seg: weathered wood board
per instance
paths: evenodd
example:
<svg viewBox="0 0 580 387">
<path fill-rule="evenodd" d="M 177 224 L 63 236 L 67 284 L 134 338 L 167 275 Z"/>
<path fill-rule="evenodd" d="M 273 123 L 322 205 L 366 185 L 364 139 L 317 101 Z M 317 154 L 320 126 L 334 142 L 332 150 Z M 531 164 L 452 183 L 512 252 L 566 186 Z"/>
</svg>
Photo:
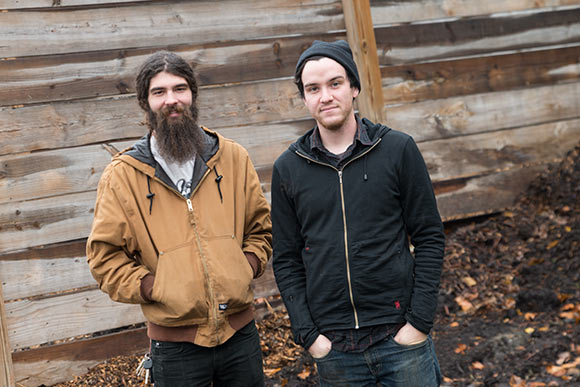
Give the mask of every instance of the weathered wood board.
<svg viewBox="0 0 580 387">
<path fill-rule="evenodd" d="M 432 100 L 411 104 L 388 106 L 386 123 L 393 128 L 401 130 L 410 134 L 419 142 L 430 140 L 451 138 L 457 136 L 487 132 L 493 132 L 503 129 L 514 128 L 535 125 L 580 117 L 580 111 L 578 107 L 577 97 L 580 93 L 580 82 L 575 82 L 501 92 L 494 92 L 472 95 L 468 95 L 438 100 Z"/>
<path fill-rule="evenodd" d="M 93 215 L 96 192 L 95 190 L 82 193 L 66 195 L 55 198 L 48 198 L 25 202 L 4 204 L 0 205 L 0 252 L 6 252 L 37 246 L 85 238 L 89 235 Z"/>
<path fill-rule="evenodd" d="M 119 4 L 125 3 L 152 2 L 157 0 L 56 0 L 0 0 L 0 10 L 27 9 L 35 8 L 62 9 L 66 7 L 80 6 L 105 5 L 113 3 L 113 2 Z"/>
<path fill-rule="evenodd" d="M 85 254 L 77 257 L 49 259 L 8 260 L 0 259 L 0 278 L 5 296 L 5 302 L 16 299 L 28 298 L 61 294 L 77 289 L 97 288 L 97 284 L 90 273 Z"/>
<path fill-rule="evenodd" d="M 44 343 L 49 343 L 59 340 L 144 322 L 144 318 L 139 305 L 117 303 L 110 300 L 109 296 L 97 289 L 93 289 L 80 292 L 36 299 L 26 299 L 6 303 L 7 325 L 12 349 L 16 350 Z"/>
<path fill-rule="evenodd" d="M 570 47 L 513 53 L 482 57 L 441 61 L 425 63 L 385 66 L 381 68 L 384 99 L 386 104 L 411 103 L 463 95 L 470 95 L 496 91 L 503 91 L 554 84 L 580 80 L 580 45 Z"/>
<path fill-rule="evenodd" d="M 544 8 L 562 7 L 580 5 L 580 0 L 488 0 L 484 1 L 474 0 L 401 0 L 394 1 L 389 0 L 371 0 L 373 23 L 377 26 L 388 24 L 417 22 L 426 20 L 463 18 L 484 15 L 489 15 L 501 13 L 512 13 L 520 11 L 537 10 Z"/>
<path fill-rule="evenodd" d="M 501 171 L 514 170 L 530 165 L 546 164 L 561 159 L 566 153 L 580 142 L 580 118 L 568 121 L 559 121 L 541 125 L 463 136 L 445 140 L 430 141 L 418 144 L 427 165 L 433 183 L 451 181 L 476 176 L 481 176 Z M 526 186 L 516 187 L 516 191 Z"/>
<path fill-rule="evenodd" d="M 0 58 L 40 55 L 49 55 L 128 48 L 167 47 L 180 44 L 200 44 L 212 42 L 235 41 L 296 34 L 305 34 L 344 29 L 344 22 L 341 10 L 341 2 L 334 0 L 305 0 L 297 1 L 277 0 L 261 1 L 257 0 L 247 1 L 228 0 L 224 1 L 169 1 L 131 4 L 124 6 L 113 3 L 91 8 L 83 7 L 67 9 L 56 8 L 51 12 L 41 9 L 8 11 L 0 13 L 0 36 L 4 37 L 0 50 Z"/>
<path fill-rule="evenodd" d="M 547 10 L 542 12 L 500 15 L 466 19 L 457 19 L 428 23 L 411 24 L 403 23 L 399 25 L 375 28 L 377 46 L 379 53 L 379 61 L 381 65 L 391 65 L 422 62 L 453 58 L 490 55 L 517 50 L 535 50 L 539 47 L 557 46 L 580 43 L 580 6 L 555 11 Z"/>
<path fill-rule="evenodd" d="M 521 168 L 498 172 L 483 176 L 461 179 L 443 184 L 435 184 L 435 189 L 439 209 L 445 222 L 457 219 L 463 219 L 497 212 L 510 207 L 515 201 L 522 191 L 533 179 L 540 172 L 546 168 L 545 164 L 538 165 L 526 165 Z"/>
</svg>

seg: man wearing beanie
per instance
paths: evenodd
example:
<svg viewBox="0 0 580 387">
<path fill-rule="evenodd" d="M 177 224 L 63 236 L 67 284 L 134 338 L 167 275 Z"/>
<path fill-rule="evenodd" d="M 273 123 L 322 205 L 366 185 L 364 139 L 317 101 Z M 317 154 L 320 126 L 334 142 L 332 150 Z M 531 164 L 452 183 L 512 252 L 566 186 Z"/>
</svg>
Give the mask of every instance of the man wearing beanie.
<svg viewBox="0 0 580 387">
<path fill-rule="evenodd" d="M 358 71 L 347 41 L 327 42 L 316 41 L 299 57 L 294 80 L 306 106 L 317 125 L 291 145 L 275 162 L 272 177 L 273 266 L 277 283 L 291 320 L 294 341 L 308 350 L 316 362 L 322 386 L 438 386 L 442 378 L 430 335 L 438 297 L 439 281 L 444 251 L 444 232 L 427 168 L 414 140 L 409 135 L 355 115 L 353 104 L 361 89 Z"/>
</svg>

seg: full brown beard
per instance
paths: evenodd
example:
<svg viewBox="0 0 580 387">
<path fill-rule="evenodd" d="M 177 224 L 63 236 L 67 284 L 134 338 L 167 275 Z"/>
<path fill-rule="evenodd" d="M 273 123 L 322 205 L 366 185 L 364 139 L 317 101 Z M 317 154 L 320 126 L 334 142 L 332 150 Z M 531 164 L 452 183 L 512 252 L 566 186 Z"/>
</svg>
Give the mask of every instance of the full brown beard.
<svg viewBox="0 0 580 387">
<path fill-rule="evenodd" d="M 156 138 L 161 156 L 168 162 L 176 162 L 181 164 L 193 159 L 195 155 L 203 152 L 203 136 L 201 130 L 197 124 L 197 107 L 193 104 L 189 108 L 178 105 L 163 108 L 157 112 L 149 111 L 148 117 L 149 125 Z M 175 118 L 168 117 L 174 110 L 182 114 L 179 117 Z"/>
</svg>

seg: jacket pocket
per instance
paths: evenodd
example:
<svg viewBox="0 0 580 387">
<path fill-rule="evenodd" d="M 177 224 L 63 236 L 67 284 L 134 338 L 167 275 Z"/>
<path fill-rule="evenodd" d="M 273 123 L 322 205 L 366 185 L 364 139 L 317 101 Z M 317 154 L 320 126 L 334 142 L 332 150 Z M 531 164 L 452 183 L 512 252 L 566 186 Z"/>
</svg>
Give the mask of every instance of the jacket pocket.
<svg viewBox="0 0 580 387">
<path fill-rule="evenodd" d="M 197 250 L 193 243 L 185 243 L 164 251 L 160 251 L 152 293 L 153 300 L 163 305 L 168 318 L 177 320 L 198 318 L 207 316 L 209 304 L 207 300 L 203 271 Z"/>
<path fill-rule="evenodd" d="M 253 301 L 253 292 L 251 286 L 253 275 L 253 270 L 241 247 L 236 239 L 231 236 L 212 238 L 207 241 L 207 260 L 215 296 L 216 300 L 219 304 L 219 309 L 227 314 L 234 313 L 248 307 Z"/>
</svg>

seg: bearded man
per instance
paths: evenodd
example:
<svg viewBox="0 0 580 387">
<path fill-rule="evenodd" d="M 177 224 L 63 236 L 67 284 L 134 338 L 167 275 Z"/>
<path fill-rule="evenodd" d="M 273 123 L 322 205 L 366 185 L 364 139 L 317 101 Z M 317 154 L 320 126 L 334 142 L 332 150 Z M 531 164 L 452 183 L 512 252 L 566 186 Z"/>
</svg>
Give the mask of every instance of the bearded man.
<svg viewBox="0 0 580 387">
<path fill-rule="evenodd" d="M 271 223 L 268 204 L 264 197 L 256 172 L 246 150 L 241 146 L 198 124 L 197 85 L 192 68 L 184 59 L 173 53 L 162 51 L 149 56 L 137 75 L 136 90 L 139 104 L 146 113 L 149 133 L 132 146 L 116 155 L 104 171 L 99 184 L 93 226 L 87 245 L 87 256 L 90 269 L 100 288 L 115 301 L 140 304 L 147 323 L 147 330 L 151 343 L 152 375 L 156 386 L 262 386 L 264 382 L 259 338 L 253 318 L 251 281 L 263 273 L 271 252 Z"/>
</svg>

